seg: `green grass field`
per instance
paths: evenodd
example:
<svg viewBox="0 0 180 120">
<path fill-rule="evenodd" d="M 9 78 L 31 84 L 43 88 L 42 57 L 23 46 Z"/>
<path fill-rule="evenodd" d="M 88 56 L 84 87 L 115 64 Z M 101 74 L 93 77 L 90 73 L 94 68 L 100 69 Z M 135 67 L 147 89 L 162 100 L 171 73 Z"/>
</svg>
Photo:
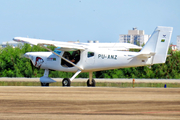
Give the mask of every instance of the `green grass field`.
<svg viewBox="0 0 180 120">
<path fill-rule="evenodd" d="M 103 83 L 101 82 L 97 82 L 96 85 L 98 87 L 119 87 L 123 88 L 128 87 L 153 87 L 160 88 L 164 87 L 165 83 L 135 83 L 134 85 L 131 83 L 111 83 L 107 82 Z M 0 86 L 41 86 L 40 82 L 10 82 L 0 81 Z M 166 87 L 171 88 L 176 88 L 180 87 L 180 83 L 168 83 L 167 82 Z M 72 81 L 71 86 L 87 86 L 86 83 L 87 82 L 73 82 Z M 62 86 L 62 83 L 60 82 L 54 82 L 56 83 L 51 83 L 50 86 Z"/>
</svg>

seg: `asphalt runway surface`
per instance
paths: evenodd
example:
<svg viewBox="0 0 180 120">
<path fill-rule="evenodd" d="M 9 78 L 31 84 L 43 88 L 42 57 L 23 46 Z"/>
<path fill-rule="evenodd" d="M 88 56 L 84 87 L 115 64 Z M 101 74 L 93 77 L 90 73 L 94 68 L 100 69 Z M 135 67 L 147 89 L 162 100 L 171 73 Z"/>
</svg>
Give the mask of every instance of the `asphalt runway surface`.
<svg viewBox="0 0 180 120">
<path fill-rule="evenodd" d="M 90 88 L 86 87 L 14 87 L 8 86 L 6 87 L 0 87 L 0 120 L 63 120 L 68 120 L 66 119 L 75 120 L 117 120 L 121 119 L 146 120 L 150 120 L 154 119 L 159 120 L 180 119 L 180 88 L 118 88 L 110 87 L 112 88 L 104 87 L 94 87 Z"/>
</svg>

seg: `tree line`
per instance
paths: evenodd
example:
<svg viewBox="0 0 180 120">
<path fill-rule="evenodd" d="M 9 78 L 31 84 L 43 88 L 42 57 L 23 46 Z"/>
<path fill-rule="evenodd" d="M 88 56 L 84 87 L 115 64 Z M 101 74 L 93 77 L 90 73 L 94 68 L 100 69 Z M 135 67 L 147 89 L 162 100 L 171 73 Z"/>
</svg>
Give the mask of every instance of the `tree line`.
<svg viewBox="0 0 180 120">
<path fill-rule="evenodd" d="M 111 70 L 99 71 L 93 73 L 93 77 L 98 78 L 154 78 L 159 79 L 163 78 L 172 79 L 179 79 L 180 77 L 180 51 L 173 51 L 169 48 L 168 54 L 170 54 L 170 56 L 166 58 L 166 63 L 164 64 L 157 64 L 150 66 L 135 67 L 127 68 L 115 69 Z M 9 45 L 8 44 L 6 48 L 1 48 L 0 51 L 1 55 L 0 56 L 0 77 L 29 77 L 27 78 L 35 77 L 39 77 L 43 76 L 44 72 L 44 70 L 40 69 L 37 68 L 32 66 L 30 60 L 22 56 L 27 52 L 43 51 L 47 51 L 47 50 L 39 46 L 31 46 L 28 44 L 20 44 L 15 48 L 14 48 Z M 72 77 L 74 73 L 58 71 L 50 71 L 49 76 L 49 77 L 58 78 L 68 78 Z M 81 73 L 76 77 L 79 78 L 88 78 L 90 74 L 86 73 Z M 50 46 L 46 46 L 49 48 L 53 50 L 54 50 L 54 47 Z"/>
</svg>

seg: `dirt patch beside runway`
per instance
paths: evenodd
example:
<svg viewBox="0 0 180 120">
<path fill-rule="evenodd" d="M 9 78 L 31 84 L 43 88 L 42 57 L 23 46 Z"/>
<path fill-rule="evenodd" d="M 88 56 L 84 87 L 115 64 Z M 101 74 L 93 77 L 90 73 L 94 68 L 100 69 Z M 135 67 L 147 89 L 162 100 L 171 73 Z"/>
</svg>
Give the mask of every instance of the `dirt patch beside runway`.
<svg viewBox="0 0 180 120">
<path fill-rule="evenodd" d="M 66 88 L 60 87 L 0 87 L 0 119 L 4 120 L 7 119 L 20 120 L 18 119 L 27 120 L 33 120 L 37 119 L 40 120 L 49 119 L 53 120 L 66 119 L 90 120 L 92 119 L 97 120 L 101 119 L 106 120 L 113 119 L 137 119 L 135 120 L 144 119 L 180 119 L 180 89 L 170 88 L 93 88 L 81 87 L 83 88 L 75 87 Z"/>
</svg>

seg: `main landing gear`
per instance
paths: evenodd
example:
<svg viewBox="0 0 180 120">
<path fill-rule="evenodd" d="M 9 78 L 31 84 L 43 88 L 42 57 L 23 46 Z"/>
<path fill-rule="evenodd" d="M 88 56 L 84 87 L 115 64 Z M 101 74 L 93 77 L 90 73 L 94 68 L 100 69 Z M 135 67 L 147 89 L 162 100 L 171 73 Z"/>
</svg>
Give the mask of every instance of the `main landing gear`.
<svg viewBox="0 0 180 120">
<path fill-rule="evenodd" d="M 82 71 L 80 70 L 78 70 L 73 76 L 73 77 L 69 79 L 70 78 L 64 78 L 62 81 L 62 85 L 66 87 L 69 87 L 71 85 L 71 81 Z M 89 72 L 89 79 L 87 81 L 87 86 L 90 87 L 95 87 L 95 81 L 96 80 L 92 79 L 92 72 Z"/>
<path fill-rule="evenodd" d="M 89 72 L 89 78 L 87 82 L 87 86 L 90 87 L 95 87 L 95 81 L 96 80 L 92 79 L 93 72 Z"/>
<path fill-rule="evenodd" d="M 49 71 L 47 68 L 44 73 L 44 74 L 45 75 L 40 78 L 41 86 L 45 87 L 49 86 L 49 82 L 50 83 L 57 82 L 47 76 L 49 75 Z M 78 70 L 70 79 L 68 78 L 64 78 L 62 81 L 62 86 L 67 87 L 71 86 L 71 82 L 80 72 L 81 74 L 81 70 Z M 89 79 L 87 81 L 87 86 L 90 87 L 95 87 L 95 81 L 96 80 L 92 79 L 93 72 L 89 72 Z"/>
<path fill-rule="evenodd" d="M 64 78 L 62 81 L 62 85 L 65 86 L 69 87 L 71 84 L 71 82 L 69 78 Z"/>
<path fill-rule="evenodd" d="M 93 78 L 91 84 L 89 79 L 88 78 L 87 85 L 89 87 L 95 87 L 95 80 Z"/>
</svg>

